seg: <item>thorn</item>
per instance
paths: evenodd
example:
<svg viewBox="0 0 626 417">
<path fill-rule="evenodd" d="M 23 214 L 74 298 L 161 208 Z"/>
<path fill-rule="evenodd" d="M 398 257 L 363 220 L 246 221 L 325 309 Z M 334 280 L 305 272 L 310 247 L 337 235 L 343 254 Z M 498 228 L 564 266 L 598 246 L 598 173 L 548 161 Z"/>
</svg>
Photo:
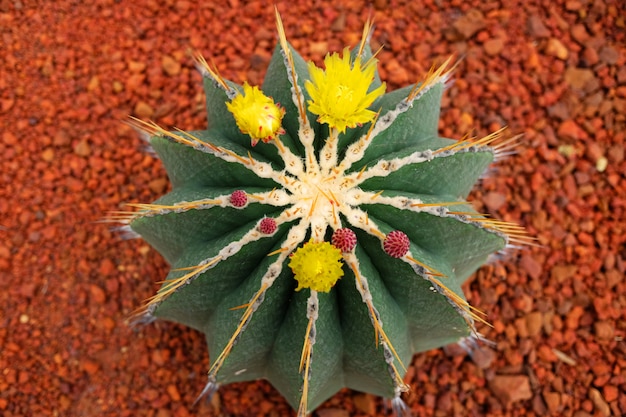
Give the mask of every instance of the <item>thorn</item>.
<svg viewBox="0 0 626 417">
<path fill-rule="evenodd" d="M 250 303 L 246 303 L 239 306 L 229 308 L 229 311 L 233 311 L 249 307 L 250 305 Z"/>
<path fill-rule="evenodd" d="M 357 174 L 357 179 L 360 180 L 367 167 L 368 166 L 363 166 L 361 170 L 360 169 L 358 176 Z"/>
<path fill-rule="evenodd" d="M 451 202 L 431 203 L 416 203 L 409 205 L 412 207 L 445 207 L 455 205 L 466 205 L 469 203 L 465 201 L 459 201 L 457 202 Z"/>
<path fill-rule="evenodd" d="M 225 81 L 218 72 L 217 69 L 212 69 L 207 62 L 200 52 L 194 50 L 193 54 L 193 58 L 199 71 L 203 74 L 202 75 L 210 78 L 218 84 L 225 92 L 230 93 L 234 91 Z M 215 67 L 215 65 L 212 66 Z"/>
<path fill-rule="evenodd" d="M 268 257 L 273 256 L 280 253 L 288 250 L 288 248 L 284 247 L 282 247 L 274 251 L 267 254 Z"/>
<path fill-rule="evenodd" d="M 206 402 L 210 401 L 215 392 L 219 389 L 219 384 L 217 384 L 213 378 L 209 377 L 209 379 L 207 383 L 192 405 L 192 409 L 203 397 L 206 397 Z"/>
<path fill-rule="evenodd" d="M 369 18 L 368 18 L 365 23 L 363 30 L 362 36 L 357 54 L 357 56 L 361 57 L 363 55 L 366 44 L 368 43 L 371 37 L 373 29 L 373 22 L 374 21 Z"/>
<path fill-rule="evenodd" d="M 419 261 L 413 257 L 411 256 L 407 256 L 407 260 L 408 259 L 412 262 L 413 262 L 419 266 L 420 266 L 430 273 L 430 275 L 441 277 L 446 277 L 445 275 L 438 271 Z"/>
<path fill-rule="evenodd" d="M 382 190 L 378 192 L 371 196 L 371 200 L 373 201 L 374 200 L 384 193 L 384 190 Z"/>
<path fill-rule="evenodd" d="M 226 345 L 209 370 L 209 378 L 215 378 L 215 376 L 229 355 L 235 345 L 237 340 L 245 328 L 253 314 L 257 302 L 265 293 L 269 285 L 265 283 L 262 283 L 260 289 L 254 294 L 241 318 L 237 327 Z"/>
</svg>

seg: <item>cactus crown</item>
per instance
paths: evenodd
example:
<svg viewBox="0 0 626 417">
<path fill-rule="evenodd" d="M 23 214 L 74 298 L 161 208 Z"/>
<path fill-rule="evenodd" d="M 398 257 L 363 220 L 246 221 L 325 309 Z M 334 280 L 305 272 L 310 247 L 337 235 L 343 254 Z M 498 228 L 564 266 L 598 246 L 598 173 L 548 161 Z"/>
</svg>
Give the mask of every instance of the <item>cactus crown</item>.
<svg viewBox="0 0 626 417">
<path fill-rule="evenodd" d="M 359 47 L 326 57 L 324 70 L 304 61 L 287 42 L 280 18 L 276 12 L 279 41 L 262 87 L 248 85 L 238 86 L 224 79 L 198 55 L 196 64 L 204 76 L 209 130 L 196 132 L 168 131 L 151 122 L 134 121 L 135 125 L 150 133 L 150 143 L 164 162 L 174 190 L 153 204 L 133 204 L 139 210 L 120 219 L 160 251 L 174 267 L 159 291 L 136 316 L 144 321 L 159 317 L 185 323 L 205 333 L 212 359 L 205 395 L 222 383 L 260 378 L 270 379 L 302 416 L 344 386 L 393 398 L 393 405 L 400 411 L 406 365 L 413 354 L 475 335 L 475 321 L 485 321 L 465 300 L 460 285 L 490 254 L 527 239 L 518 226 L 490 219 L 476 212 L 464 199 L 482 172 L 512 141 L 493 146 L 501 131 L 478 140 L 455 141 L 437 136 L 440 99 L 450 75 L 449 60 L 429 73 L 422 82 L 384 95 L 386 85 L 378 78 L 376 57 L 369 48 L 371 25 L 366 23 Z"/>
</svg>

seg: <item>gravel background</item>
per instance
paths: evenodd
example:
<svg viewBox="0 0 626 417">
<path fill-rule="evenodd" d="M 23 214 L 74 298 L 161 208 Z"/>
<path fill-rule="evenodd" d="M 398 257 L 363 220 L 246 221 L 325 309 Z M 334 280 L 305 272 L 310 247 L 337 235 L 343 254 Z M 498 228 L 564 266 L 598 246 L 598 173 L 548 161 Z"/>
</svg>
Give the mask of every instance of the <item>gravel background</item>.
<svg viewBox="0 0 626 417">
<path fill-rule="evenodd" d="M 205 128 L 202 83 L 187 52 L 191 47 L 213 61 L 225 78 L 259 84 L 275 44 L 273 2 L 164 1 L 0 1 L 0 283 L 0 413 L 4 416 L 292 416 L 292 411 L 276 391 L 265 381 L 224 386 L 210 403 L 190 408 L 205 382 L 208 360 L 201 334 L 164 321 L 133 332 L 123 320 L 153 292 L 168 269 L 163 259 L 140 240 L 124 241 L 99 220 L 128 202 L 150 202 L 168 190 L 167 178 L 159 162 L 144 152 L 141 141 L 123 121 L 130 115 L 189 130 Z M 479 328 L 496 346 L 483 348 L 471 358 L 454 346 L 415 356 L 406 379 L 414 389 L 405 398 L 415 416 L 626 416 L 626 229 L 626 164 L 624 157 L 626 94 L 625 2 L 619 0 L 493 1 L 277 1 L 289 40 L 303 56 L 320 64 L 326 52 L 357 44 L 368 15 L 376 20 L 372 46 L 385 45 L 380 55 L 380 74 L 390 90 L 420 80 L 432 65 L 454 54 L 462 58 L 453 87 L 446 93 L 440 128 L 442 136 L 459 138 L 470 131 L 480 137 L 507 124 L 512 134 L 525 134 L 517 154 L 501 162 L 471 197 L 480 211 L 523 225 L 542 247 L 529 247 L 481 269 L 466 286 L 469 302 L 486 312 L 493 327 Z M 387 415 L 381 399 L 343 389 L 316 412 L 321 417 Z"/>
</svg>

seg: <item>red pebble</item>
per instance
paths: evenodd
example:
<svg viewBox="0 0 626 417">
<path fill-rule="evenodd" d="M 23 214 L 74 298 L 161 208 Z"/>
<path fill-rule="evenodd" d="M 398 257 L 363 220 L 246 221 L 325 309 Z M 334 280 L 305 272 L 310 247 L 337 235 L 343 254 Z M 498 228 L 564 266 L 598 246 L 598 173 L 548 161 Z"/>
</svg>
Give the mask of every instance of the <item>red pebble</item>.
<svg viewBox="0 0 626 417">
<path fill-rule="evenodd" d="M 390 256 L 396 258 L 401 258 L 409 251 L 410 241 L 408 237 L 404 232 L 396 230 L 389 233 L 386 237 L 383 243 L 383 248 L 386 253 Z"/>
<path fill-rule="evenodd" d="M 351 252 L 355 248 L 357 241 L 355 233 L 351 229 L 347 228 L 341 228 L 334 231 L 331 241 L 332 245 L 338 248 L 343 252 Z"/>
<path fill-rule="evenodd" d="M 247 194 L 242 190 L 236 190 L 231 194 L 230 199 L 230 203 L 235 207 L 242 207 L 246 205 L 247 203 Z"/>
<path fill-rule="evenodd" d="M 259 229 L 261 233 L 266 234 L 272 234 L 276 231 L 277 227 L 277 223 L 276 223 L 275 219 L 266 217 L 261 220 L 261 221 L 259 225 Z"/>
</svg>

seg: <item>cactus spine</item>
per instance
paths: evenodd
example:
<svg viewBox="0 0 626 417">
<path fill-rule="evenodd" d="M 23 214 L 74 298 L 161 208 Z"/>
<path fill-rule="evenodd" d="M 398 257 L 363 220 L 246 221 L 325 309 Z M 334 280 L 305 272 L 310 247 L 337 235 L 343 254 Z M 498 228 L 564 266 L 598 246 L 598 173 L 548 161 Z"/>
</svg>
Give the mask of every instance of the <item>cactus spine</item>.
<svg viewBox="0 0 626 417">
<path fill-rule="evenodd" d="M 402 379 L 413 354 L 476 335 L 474 322 L 484 320 L 465 300 L 460 284 L 492 254 L 527 238 L 519 227 L 479 215 L 465 199 L 476 180 L 510 141 L 493 146 L 501 131 L 481 139 L 456 141 L 437 137 L 440 99 L 450 77 L 449 62 L 430 72 L 422 82 L 387 94 L 376 70 L 377 61 L 369 46 L 371 25 L 366 24 L 359 47 L 325 57 L 325 70 L 306 63 L 288 43 L 277 12 L 278 42 L 262 87 L 235 84 L 223 78 L 198 55 L 197 64 L 204 77 L 209 130 L 190 132 L 165 130 L 153 123 L 135 120 L 133 124 L 149 133 L 149 141 L 167 169 L 174 190 L 151 204 L 132 204 L 137 210 L 121 220 L 157 249 L 173 267 L 163 285 L 135 317 L 140 320 L 167 319 L 191 326 L 206 334 L 211 363 L 203 395 L 212 393 L 220 384 L 266 377 L 302 417 L 344 386 L 389 398 L 398 412 L 404 407 L 400 394 L 408 389 Z"/>
</svg>

